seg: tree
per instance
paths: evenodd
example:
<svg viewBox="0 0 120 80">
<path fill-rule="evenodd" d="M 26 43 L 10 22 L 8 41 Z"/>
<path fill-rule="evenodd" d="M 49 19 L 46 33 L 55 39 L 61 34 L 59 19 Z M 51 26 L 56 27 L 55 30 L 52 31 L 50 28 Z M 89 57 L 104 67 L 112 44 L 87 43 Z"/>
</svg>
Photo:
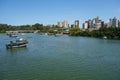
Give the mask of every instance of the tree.
<svg viewBox="0 0 120 80">
<path fill-rule="evenodd" d="M 72 28 L 68 30 L 70 31 L 69 32 L 71 36 L 79 36 L 80 34 L 80 30 L 81 32 L 80 28 Z"/>
</svg>

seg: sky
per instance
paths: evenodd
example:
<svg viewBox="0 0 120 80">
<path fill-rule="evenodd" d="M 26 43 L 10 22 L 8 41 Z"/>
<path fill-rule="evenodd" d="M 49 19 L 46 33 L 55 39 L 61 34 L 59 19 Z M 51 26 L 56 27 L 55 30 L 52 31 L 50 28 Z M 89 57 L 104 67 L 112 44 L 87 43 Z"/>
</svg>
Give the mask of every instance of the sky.
<svg viewBox="0 0 120 80">
<path fill-rule="evenodd" d="M 118 17 L 116 18 L 120 19 L 120 0 L 0 0 L 0 23 L 12 25 L 20 25 L 33 24 L 38 23 L 46 25 L 51 24 L 57 24 L 58 21 L 61 21 L 68 20 L 69 24 L 73 24 L 75 20 L 79 20 L 81 24 L 86 21 L 86 20 L 96 18 L 94 17 L 99 16 L 103 21 L 108 22 L 109 20 L 109 18 Z"/>
</svg>

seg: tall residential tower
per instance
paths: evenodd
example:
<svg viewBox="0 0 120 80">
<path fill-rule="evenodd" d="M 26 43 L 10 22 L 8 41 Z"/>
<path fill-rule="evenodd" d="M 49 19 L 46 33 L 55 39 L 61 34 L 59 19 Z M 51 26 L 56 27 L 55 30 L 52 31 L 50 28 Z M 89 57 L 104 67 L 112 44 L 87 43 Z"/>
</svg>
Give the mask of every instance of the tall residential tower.
<svg viewBox="0 0 120 80">
<path fill-rule="evenodd" d="M 79 20 L 75 20 L 74 25 L 74 27 L 79 27 Z"/>
<path fill-rule="evenodd" d="M 119 21 L 115 16 L 113 19 L 109 19 L 109 23 L 111 27 L 118 27 L 119 25 Z"/>
</svg>

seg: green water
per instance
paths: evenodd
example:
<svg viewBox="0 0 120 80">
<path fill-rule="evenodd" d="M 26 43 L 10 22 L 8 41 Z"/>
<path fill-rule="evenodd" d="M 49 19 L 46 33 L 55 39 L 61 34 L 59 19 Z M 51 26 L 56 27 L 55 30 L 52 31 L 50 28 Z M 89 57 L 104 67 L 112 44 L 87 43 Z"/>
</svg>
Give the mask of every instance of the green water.
<svg viewBox="0 0 120 80">
<path fill-rule="evenodd" d="M 29 33 L 22 36 L 28 39 L 29 43 L 26 48 L 21 48 L 9 50 L 7 50 L 5 46 L 8 42 L 14 38 L 10 38 L 4 34 L 0 34 L 0 80 L 120 80 L 120 40 L 108 40 L 92 38 L 82 37 L 77 37 L 63 36 L 59 37 L 44 35 L 37 34 L 33 34 Z"/>
</svg>

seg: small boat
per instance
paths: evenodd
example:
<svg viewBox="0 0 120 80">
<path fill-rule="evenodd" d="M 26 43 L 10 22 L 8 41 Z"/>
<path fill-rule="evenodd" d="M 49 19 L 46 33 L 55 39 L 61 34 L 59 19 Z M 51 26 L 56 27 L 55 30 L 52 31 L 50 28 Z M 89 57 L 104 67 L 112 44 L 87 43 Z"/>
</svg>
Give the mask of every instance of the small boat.
<svg viewBox="0 0 120 80">
<path fill-rule="evenodd" d="M 107 39 L 107 36 L 102 37 L 105 39 Z"/>
<path fill-rule="evenodd" d="M 21 33 L 21 35 L 25 35 L 25 33 Z"/>
<path fill-rule="evenodd" d="M 45 35 L 48 35 L 48 33 L 45 33 Z"/>
<path fill-rule="evenodd" d="M 8 36 L 13 37 L 17 37 L 17 35 L 15 34 L 11 34 Z"/>
<path fill-rule="evenodd" d="M 10 37 L 17 37 L 18 35 L 17 36 L 18 32 L 16 31 L 12 32 L 11 30 L 11 32 L 7 32 L 7 35 Z"/>
<path fill-rule="evenodd" d="M 63 35 L 64 34 L 54 34 L 55 37 L 59 37 Z"/>
<path fill-rule="evenodd" d="M 6 45 L 6 48 L 9 49 L 15 48 L 26 47 L 28 45 L 25 45 L 29 42 L 28 41 L 22 38 L 20 38 L 15 41 L 17 42 L 10 41 L 10 43 Z"/>
</svg>

